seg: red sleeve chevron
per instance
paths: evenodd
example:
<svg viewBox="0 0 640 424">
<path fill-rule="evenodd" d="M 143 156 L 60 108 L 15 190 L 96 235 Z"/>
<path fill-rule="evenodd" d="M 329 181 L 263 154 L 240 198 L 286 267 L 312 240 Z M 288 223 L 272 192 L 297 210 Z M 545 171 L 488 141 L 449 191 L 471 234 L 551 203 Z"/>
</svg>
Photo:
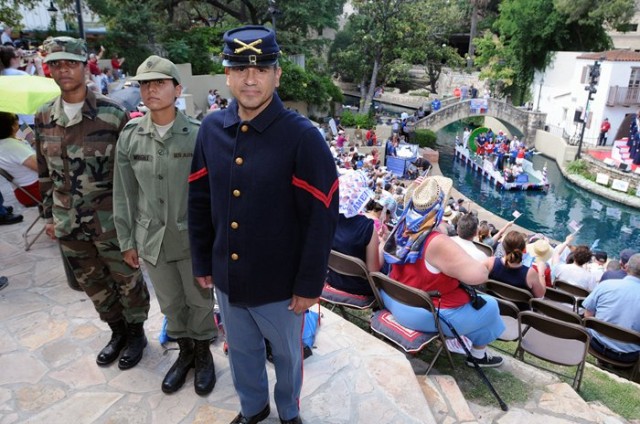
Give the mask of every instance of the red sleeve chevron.
<svg viewBox="0 0 640 424">
<path fill-rule="evenodd" d="M 334 182 L 328 193 L 325 195 L 322 191 L 303 180 L 293 176 L 292 183 L 293 185 L 306 191 L 325 205 L 325 207 L 329 208 L 334 194 L 339 186 L 339 181 L 337 178 Z"/>
<path fill-rule="evenodd" d="M 199 179 L 207 175 L 208 175 L 208 171 L 206 167 L 204 167 L 199 170 L 190 174 L 188 178 L 188 182 L 190 183 Z"/>
</svg>

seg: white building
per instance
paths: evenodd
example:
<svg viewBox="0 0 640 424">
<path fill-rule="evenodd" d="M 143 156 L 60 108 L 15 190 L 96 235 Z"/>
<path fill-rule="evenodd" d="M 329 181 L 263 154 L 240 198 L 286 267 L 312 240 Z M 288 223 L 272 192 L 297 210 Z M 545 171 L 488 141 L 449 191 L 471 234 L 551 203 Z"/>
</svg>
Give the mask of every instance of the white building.
<svg viewBox="0 0 640 424">
<path fill-rule="evenodd" d="M 607 33 L 611 38 L 613 45 L 615 49 L 627 49 L 636 51 L 640 51 L 640 0 L 635 0 L 635 13 L 630 23 L 626 28 L 626 32 L 621 32 L 612 30 L 607 32 Z"/>
<path fill-rule="evenodd" d="M 551 63 L 543 73 L 536 73 L 531 89 L 534 109 L 547 113 L 546 124 L 551 132 L 557 135 L 567 137 L 577 143 L 581 128 L 580 119 L 586 118 L 586 125 L 583 142 L 587 147 L 596 145 L 603 119 L 608 118 L 611 125 L 607 144 L 611 145 L 626 115 L 637 112 L 640 107 L 640 53 L 628 50 L 615 50 L 611 51 L 591 53 L 573 52 L 556 52 Z M 589 92 L 585 90 L 589 83 L 589 70 L 597 59 L 601 64 L 599 81 L 597 85 L 597 92 L 593 95 L 585 114 L 585 108 Z"/>
<path fill-rule="evenodd" d="M 65 11 L 68 20 L 77 28 L 77 13 L 75 13 L 75 2 L 73 2 L 73 10 L 67 10 L 63 11 L 61 5 L 54 1 L 42 0 L 35 5 L 33 9 L 26 8 L 23 4 L 19 3 L 18 10 L 22 16 L 21 26 L 23 30 L 28 31 L 38 30 L 43 31 L 50 29 L 52 23 L 52 13 L 47 9 L 54 8 L 59 10 L 53 14 L 55 16 L 56 30 L 61 31 L 65 31 L 70 30 L 65 22 Z M 103 33 L 106 31 L 98 16 L 90 11 L 85 3 L 81 1 L 82 15 L 84 27 L 86 33 Z"/>
</svg>

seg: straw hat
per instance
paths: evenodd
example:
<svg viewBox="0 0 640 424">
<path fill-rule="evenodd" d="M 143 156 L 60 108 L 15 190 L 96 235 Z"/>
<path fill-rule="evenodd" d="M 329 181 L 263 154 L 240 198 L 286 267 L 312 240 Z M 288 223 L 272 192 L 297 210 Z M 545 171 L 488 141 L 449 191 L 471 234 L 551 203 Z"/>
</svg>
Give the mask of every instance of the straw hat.
<svg viewBox="0 0 640 424">
<path fill-rule="evenodd" d="M 452 187 L 452 179 L 440 176 L 432 176 L 424 179 L 422 183 L 413 190 L 411 197 L 413 204 L 413 209 L 419 212 L 424 212 L 433 207 L 439 201 L 442 208 L 447 200 Z"/>
<path fill-rule="evenodd" d="M 546 240 L 542 239 L 538 239 L 536 242 L 526 245 L 526 251 L 537 259 L 543 262 L 547 262 L 551 258 L 553 251 L 550 245 Z"/>
</svg>

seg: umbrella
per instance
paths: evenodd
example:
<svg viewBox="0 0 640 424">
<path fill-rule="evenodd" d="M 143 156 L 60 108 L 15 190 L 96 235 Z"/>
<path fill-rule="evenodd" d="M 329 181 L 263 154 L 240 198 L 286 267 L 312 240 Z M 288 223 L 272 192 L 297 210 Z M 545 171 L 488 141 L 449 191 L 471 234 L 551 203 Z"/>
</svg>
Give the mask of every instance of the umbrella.
<svg viewBox="0 0 640 424">
<path fill-rule="evenodd" d="M 43 77 L 27 75 L 21 75 L 17 76 L 0 76 L 0 111 L 8 112 L 18 114 L 30 115 L 35 113 L 39 107 L 48 101 L 60 95 L 60 89 L 53 79 Z"/>
<path fill-rule="evenodd" d="M 129 112 L 136 111 L 137 107 L 141 100 L 140 91 L 138 87 L 130 86 L 132 87 L 125 87 L 119 90 L 114 91 L 109 94 L 110 98 L 122 104 Z"/>
</svg>

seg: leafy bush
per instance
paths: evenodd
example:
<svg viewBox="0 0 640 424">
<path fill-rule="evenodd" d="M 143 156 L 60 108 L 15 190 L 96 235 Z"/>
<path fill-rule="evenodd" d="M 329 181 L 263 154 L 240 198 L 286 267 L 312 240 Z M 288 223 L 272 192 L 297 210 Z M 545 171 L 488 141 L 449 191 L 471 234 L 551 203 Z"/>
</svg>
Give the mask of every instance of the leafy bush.
<svg viewBox="0 0 640 424">
<path fill-rule="evenodd" d="M 304 70 L 299 66 L 283 58 L 280 62 L 282 73 L 278 93 L 282 100 L 297 101 L 304 101 L 312 105 L 323 106 L 331 102 L 342 102 L 343 99 L 341 91 L 333 83 L 329 77 L 323 76 L 313 72 Z"/>
<path fill-rule="evenodd" d="M 416 129 L 414 133 L 414 137 L 413 139 L 419 146 L 423 148 L 427 147 L 434 148 L 436 145 L 437 136 L 435 132 L 427 129 Z"/>
<path fill-rule="evenodd" d="M 375 118 L 369 114 L 357 114 L 347 109 L 343 111 L 341 117 L 340 122 L 343 127 L 359 127 L 364 129 L 368 129 L 373 127 L 376 123 Z"/>
<path fill-rule="evenodd" d="M 567 171 L 571 174 L 575 174 L 591 180 L 595 180 L 595 176 L 590 173 L 588 167 L 587 162 L 581 159 L 570 162 L 566 167 Z"/>
</svg>

